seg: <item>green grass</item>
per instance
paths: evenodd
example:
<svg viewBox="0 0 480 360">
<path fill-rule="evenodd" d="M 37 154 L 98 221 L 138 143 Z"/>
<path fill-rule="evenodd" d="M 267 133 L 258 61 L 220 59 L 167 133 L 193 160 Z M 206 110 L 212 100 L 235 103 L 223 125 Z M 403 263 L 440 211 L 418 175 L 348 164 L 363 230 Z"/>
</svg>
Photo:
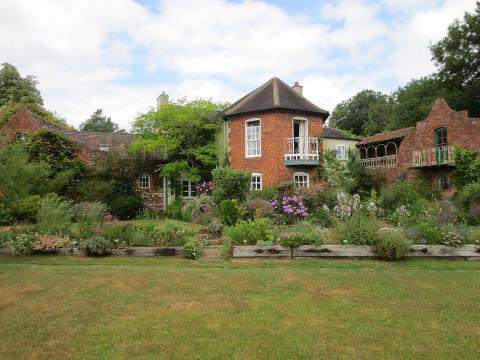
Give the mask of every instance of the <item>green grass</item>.
<svg viewBox="0 0 480 360">
<path fill-rule="evenodd" d="M 399 262 L 321 260 L 313 261 L 270 261 L 196 262 L 178 258 L 90 258 L 50 256 L 22 257 L 0 256 L 0 359 L 48 359 L 52 358 L 71 359 L 330 359 L 476 359 L 480 357 L 480 263 L 468 262 L 419 260 Z"/>
</svg>

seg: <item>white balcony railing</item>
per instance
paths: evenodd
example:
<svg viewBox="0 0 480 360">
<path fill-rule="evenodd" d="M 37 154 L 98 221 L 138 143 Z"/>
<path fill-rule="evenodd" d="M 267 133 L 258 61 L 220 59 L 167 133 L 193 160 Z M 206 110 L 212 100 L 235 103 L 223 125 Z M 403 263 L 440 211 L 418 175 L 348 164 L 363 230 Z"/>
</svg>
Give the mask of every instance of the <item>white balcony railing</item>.
<svg viewBox="0 0 480 360">
<path fill-rule="evenodd" d="M 413 151 L 413 160 L 412 167 L 422 167 L 442 165 L 452 165 L 455 163 L 453 146 L 444 146 L 440 147 L 418 150 L 419 151 Z"/>
<path fill-rule="evenodd" d="M 284 152 L 285 160 L 319 160 L 318 143 L 318 138 L 310 137 L 295 137 L 293 138 L 288 138 L 284 139 Z"/>
<path fill-rule="evenodd" d="M 391 156 L 374 157 L 372 158 L 360 159 L 360 164 L 364 167 L 370 169 L 392 168 L 396 167 L 397 165 L 397 155 L 389 155 Z"/>
</svg>

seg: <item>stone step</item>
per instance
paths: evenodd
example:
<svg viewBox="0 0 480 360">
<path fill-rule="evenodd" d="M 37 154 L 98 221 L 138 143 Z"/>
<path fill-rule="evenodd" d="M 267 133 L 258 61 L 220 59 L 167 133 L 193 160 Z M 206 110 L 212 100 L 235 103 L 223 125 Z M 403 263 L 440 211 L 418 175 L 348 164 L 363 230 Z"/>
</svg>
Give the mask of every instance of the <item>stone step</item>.
<svg viewBox="0 0 480 360">
<path fill-rule="evenodd" d="M 214 261 L 218 261 L 223 260 L 222 253 L 222 247 L 218 245 L 209 245 L 205 247 L 204 252 L 204 253 L 201 259 L 203 260 Z"/>
</svg>

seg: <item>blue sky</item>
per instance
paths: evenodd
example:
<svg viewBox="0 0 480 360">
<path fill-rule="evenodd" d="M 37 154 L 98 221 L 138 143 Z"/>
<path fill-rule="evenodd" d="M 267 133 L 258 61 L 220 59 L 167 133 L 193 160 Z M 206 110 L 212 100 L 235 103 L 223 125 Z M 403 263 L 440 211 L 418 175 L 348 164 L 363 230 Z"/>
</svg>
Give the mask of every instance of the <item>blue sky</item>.
<svg viewBox="0 0 480 360">
<path fill-rule="evenodd" d="M 434 71 L 428 48 L 429 44 L 445 36 L 447 27 L 453 20 L 474 9 L 475 0 L 350 0 L 306 1 L 270 0 L 261 1 L 191 0 L 105 0 L 100 2 L 92 0 L 41 0 L 5 0 L 0 3 L 0 13 L 7 14 L 0 25 L 0 61 L 13 63 L 24 74 L 36 74 L 47 108 L 56 111 L 74 125 L 84 121 L 96 108 L 101 108 L 124 128 L 128 127 L 138 113 L 154 106 L 156 96 L 165 90 L 173 98 L 184 96 L 193 99 L 198 97 L 231 102 L 274 76 L 278 76 L 288 83 L 299 81 L 304 87 L 304 95 L 318 105 L 331 111 L 336 104 L 366 87 L 389 93 L 413 78 L 427 75 Z"/>
</svg>

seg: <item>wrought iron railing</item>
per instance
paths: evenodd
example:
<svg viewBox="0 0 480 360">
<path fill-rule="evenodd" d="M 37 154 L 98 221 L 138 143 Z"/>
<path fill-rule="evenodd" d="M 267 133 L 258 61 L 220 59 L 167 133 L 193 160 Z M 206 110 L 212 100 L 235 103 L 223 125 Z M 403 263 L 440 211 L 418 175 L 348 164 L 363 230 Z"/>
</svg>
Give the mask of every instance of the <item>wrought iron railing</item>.
<svg viewBox="0 0 480 360">
<path fill-rule="evenodd" d="M 318 138 L 310 137 L 295 137 L 293 138 L 288 138 L 284 139 L 284 152 L 285 160 L 319 160 L 318 142 Z"/>
<path fill-rule="evenodd" d="M 374 157 L 372 158 L 360 159 L 360 164 L 366 168 L 371 169 L 392 168 L 393 168 L 397 166 L 397 155 L 389 155 L 391 156 Z"/>
<path fill-rule="evenodd" d="M 419 150 L 413 152 L 413 159 L 412 166 L 415 167 L 438 166 L 439 165 L 452 165 L 455 163 L 453 146 L 443 146 L 439 147 Z"/>
</svg>

